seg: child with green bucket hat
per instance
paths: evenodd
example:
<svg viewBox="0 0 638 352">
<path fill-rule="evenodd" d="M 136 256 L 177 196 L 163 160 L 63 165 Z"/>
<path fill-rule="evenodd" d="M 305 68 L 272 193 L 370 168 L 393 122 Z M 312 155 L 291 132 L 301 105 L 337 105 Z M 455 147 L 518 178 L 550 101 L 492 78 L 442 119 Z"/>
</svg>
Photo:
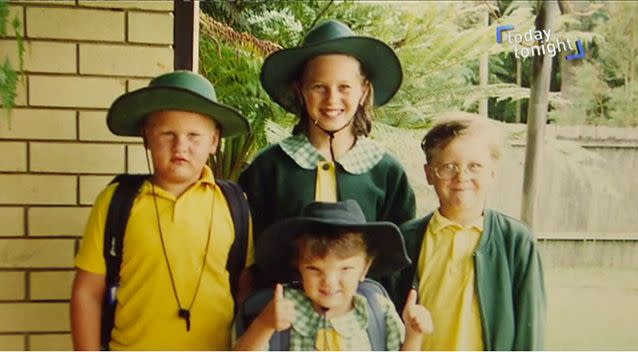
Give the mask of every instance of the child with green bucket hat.
<svg viewBox="0 0 638 352">
<path fill-rule="evenodd" d="M 235 236 L 228 202 L 211 170 L 206 164 L 211 153 L 215 152 L 221 138 L 249 132 L 250 128 L 246 119 L 234 109 L 218 102 L 213 85 L 201 75 L 186 71 L 177 71 L 157 76 L 148 86 L 120 96 L 110 107 L 107 117 L 108 128 L 118 136 L 141 136 L 152 157 L 153 173 L 139 186 L 125 227 L 118 286 L 107 286 L 107 255 L 115 255 L 116 245 L 104 246 L 105 231 L 110 204 L 118 187 L 117 182 L 106 187 L 98 196 L 93 206 L 75 263 L 77 268 L 71 299 L 71 322 L 74 347 L 81 350 L 116 349 L 145 350 L 224 350 L 230 348 L 230 329 L 235 305 L 226 264 Z M 117 302 L 112 330 L 104 332 L 103 302 Z M 252 264 L 252 236 L 248 230 L 245 267 Z"/>
<path fill-rule="evenodd" d="M 353 199 L 358 202 L 368 221 L 384 220 L 399 224 L 415 217 L 415 196 L 402 166 L 391 154 L 378 144 L 367 138 L 371 130 L 373 107 L 386 104 L 398 90 L 402 81 L 402 69 L 397 56 L 390 47 L 378 39 L 357 35 L 341 22 L 331 20 L 319 24 L 306 35 L 301 46 L 278 51 L 266 58 L 261 71 L 261 82 L 266 91 L 274 101 L 300 118 L 291 136 L 262 150 L 241 174 L 239 180 L 249 199 L 252 211 L 256 239 L 268 225 L 284 218 L 299 215 L 304 206 L 314 201 L 333 201 Z"/>
<path fill-rule="evenodd" d="M 390 222 L 366 222 L 365 216 L 355 200 L 341 202 L 314 202 L 305 207 L 299 216 L 281 220 L 268 227 L 257 241 L 255 255 L 256 265 L 273 273 L 276 279 L 286 279 L 288 271 L 295 270 L 300 279 L 300 287 L 285 287 L 277 283 L 271 300 L 234 345 L 237 350 L 279 349 L 298 350 L 371 350 L 375 348 L 383 350 L 418 350 L 424 334 L 432 332 L 433 328 L 430 314 L 424 306 L 416 304 L 416 290 L 410 293 L 403 311 L 404 326 L 390 299 L 380 294 L 360 294 L 361 285 L 369 284 L 366 273 L 381 275 L 399 270 L 409 264 L 402 237 L 397 226 Z M 384 327 L 377 332 L 369 329 L 370 325 L 375 323 L 380 313 Z M 377 347 L 371 342 L 381 330 L 385 332 L 385 340 Z M 377 300 L 374 305 L 369 300 Z"/>
</svg>

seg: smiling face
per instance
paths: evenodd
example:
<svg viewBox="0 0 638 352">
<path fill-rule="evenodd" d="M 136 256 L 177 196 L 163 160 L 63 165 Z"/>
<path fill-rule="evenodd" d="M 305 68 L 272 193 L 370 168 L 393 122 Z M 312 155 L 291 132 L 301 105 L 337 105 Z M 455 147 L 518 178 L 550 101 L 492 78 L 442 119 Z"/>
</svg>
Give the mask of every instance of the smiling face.
<svg viewBox="0 0 638 352">
<path fill-rule="evenodd" d="M 169 110 L 152 113 L 145 121 L 143 133 L 146 140 L 146 145 L 151 153 L 154 170 L 153 181 L 160 186 L 169 191 L 176 186 L 190 186 L 200 177 L 202 170 L 208 159 L 210 154 L 215 152 L 219 141 L 219 130 L 211 119 L 201 114 L 192 112 Z"/>
<path fill-rule="evenodd" d="M 495 177 L 495 162 L 492 157 L 489 142 L 485 136 L 474 134 L 466 134 L 454 138 L 446 144 L 433 152 L 432 159 L 425 167 L 427 182 L 434 187 L 440 202 L 440 210 L 443 215 L 453 220 L 457 217 L 463 217 L 468 214 L 479 215 L 482 211 L 487 196 L 487 192 Z M 459 170 L 457 173 L 451 170 Z"/>
<path fill-rule="evenodd" d="M 299 89 L 302 96 L 308 116 L 312 121 L 308 124 L 310 133 L 316 133 L 321 131 L 315 126 L 315 122 L 328 131 L 332 131 L 340 129 L 350 121 L 359 107 L 364 101 L 369 91 L 367 82 L 362 74 L 360 63 L 355 58 L 340 54 L 330 54 L 315 57 L 306 64 L 303 72 Z"/>
<path fill-rule="evenodd" d="M 338 316 L 347 312 L 352 308 L 353 298 L 359 283 L 364 280 L 372 261 L 367 253 L 366 246 L 361 233 L 344 233 L 337 235 L 336 241 L 334 237 L 318 239 L 312 236 L 302 237 L 297 243 L 298 247 L 297 258 L 297 269 L 301 276 L 304 291 L 313 304 L 316 311 L 320 313 L 325 309 L 328 317 Z"/>
</svg>

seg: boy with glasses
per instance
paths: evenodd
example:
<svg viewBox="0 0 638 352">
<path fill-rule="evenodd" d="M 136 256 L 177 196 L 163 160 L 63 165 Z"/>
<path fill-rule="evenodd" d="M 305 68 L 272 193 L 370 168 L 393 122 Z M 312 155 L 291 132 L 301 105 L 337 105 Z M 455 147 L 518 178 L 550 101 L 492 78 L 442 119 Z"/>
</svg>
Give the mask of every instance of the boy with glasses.
<svg viewBox="0 0 638 352">
<path fill-rule="evenodd" d="M 401 226 L 412 265 L 401 272 L 396 283 L 398 309 L 413 285 L 419 291 L 419 303 L 430 309 L 436 330 L 422 345 L 422 350 L 535 350 L 543 348 L 546 306 L 543 273 L 537 244 L 528 228 L 519 221 L 493 210 L 485 208 L 487 193 L 495 178 L 497 164 L 501 156 L 502 137 L 493 123 L 478 115 L 458 115 L 438 122 L 423 138 L 422 147 L 426 157 L 425 173 L 428 184 L 433 185 L 441 206 L 428 216 L 405 223 Z"/>
</svg>

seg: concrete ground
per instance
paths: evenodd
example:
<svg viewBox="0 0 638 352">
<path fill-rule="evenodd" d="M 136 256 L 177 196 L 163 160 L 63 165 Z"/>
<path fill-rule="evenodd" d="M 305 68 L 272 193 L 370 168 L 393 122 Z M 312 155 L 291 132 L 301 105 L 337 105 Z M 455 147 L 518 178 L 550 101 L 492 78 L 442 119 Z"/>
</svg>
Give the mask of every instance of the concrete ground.
<svg viewBox="0 0 638 352">
<path fill-rule="evenodd" d="M 638 350 L 638 269 L 590 268 L 545 268 L 545 275 L 548 300 L 548 313 L 546 350 Z"/>
</svg>

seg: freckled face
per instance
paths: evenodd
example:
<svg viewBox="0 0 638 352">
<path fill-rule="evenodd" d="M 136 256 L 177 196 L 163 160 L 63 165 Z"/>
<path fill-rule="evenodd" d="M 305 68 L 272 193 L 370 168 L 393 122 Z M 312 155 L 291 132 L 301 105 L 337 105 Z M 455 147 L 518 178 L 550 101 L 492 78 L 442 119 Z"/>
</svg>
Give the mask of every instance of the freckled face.
<svg viewBox="0 0 638 352">
<path fill-rule="evenodd" d="M 154 181 L 161 185 L 166 184 L 176 184 L 193 183 L 200 177 L 202 168 L 208 160 L 210 154 L 215 152 L 219 141 L 219 130 L 211 119 L 199 113 L 171 110 L 155 112 L 149 116 L 145 123 L 143 132 L 146 137 L 147 147 L 151 153 L 154 170 Z"/>
<path fill-rule="evenodd" d="M 333 253 L 329 253 L 322 258 L 305 255 L 303 248 L 299 256 L 298 270 L 301 274 L 304 291 L 309 298 L 314 302 L 315 310 L 321 313 L 321 308 L 328 308 L 331 316 L 338 315 L 348 312 L 352 307 L 352 301 L 358 285 L 366 276 L 370 264 L 364 253 L 344 258 L 340 258 Z"/>
</svg>

